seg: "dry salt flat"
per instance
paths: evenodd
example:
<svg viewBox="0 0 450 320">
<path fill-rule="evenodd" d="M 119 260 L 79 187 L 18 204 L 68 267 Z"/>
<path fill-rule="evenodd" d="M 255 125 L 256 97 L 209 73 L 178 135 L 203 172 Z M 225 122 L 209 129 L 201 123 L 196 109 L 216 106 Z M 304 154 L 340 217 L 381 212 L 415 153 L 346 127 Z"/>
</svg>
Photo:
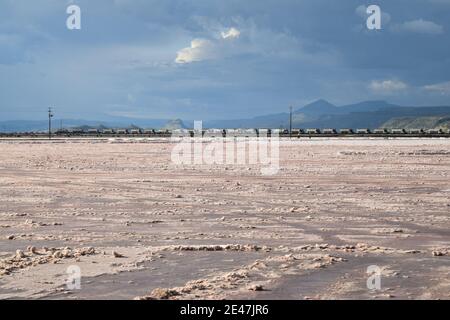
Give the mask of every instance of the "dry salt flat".
<svg viewBox="0 0 450 320">
<path fill-rule="evenodd" d="M 171 162 L 172 141 L 159 139 L 67 139 L 49 140 L 0 140 L 0 299 L 353 299 L 450 299 L 450 139 L 304 139 L 281 142 L 280 171 L 275 176 L 261 176 L 261 165 L 178 165 Z M 82 276 L 80 290 L 68 290 L 66 284 L 69 266 L 79 266 Z M 381 271 L 381 290 L 367 289 L 367 267 L 377 265 Z"/>
</svg>

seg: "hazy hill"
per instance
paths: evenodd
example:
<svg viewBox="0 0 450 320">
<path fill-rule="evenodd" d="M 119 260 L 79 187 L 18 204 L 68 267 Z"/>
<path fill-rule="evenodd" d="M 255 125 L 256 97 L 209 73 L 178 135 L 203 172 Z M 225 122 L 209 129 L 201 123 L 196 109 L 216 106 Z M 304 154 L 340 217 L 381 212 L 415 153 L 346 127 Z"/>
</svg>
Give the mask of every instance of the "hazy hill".
<svg viewBox="0 0 450 320">
<path fill-rule="evenodd" d="M 425 128 L 423 129 L 437 128 L 450 129 L 450 115 L 445 117 L 411 117 L 395 118 L 391 119 L 382 125 L 383 128 L 390 128 L 388 129 L 397 128 L 403 128 L 410 129 Z"/>
<path fill-rule="evenodd" d="M 384 119 L 384 110 L 392 110 L 399 107 L 398 106 L 390 104 L 385 101 L 366 101 L 354 104 L 342 106 L 338 107 L 324 100 L 318 100 L 299 109 L 294 113 L 293 120 L 294 126 L 307 127 L 317 127 L 321 128 L 328 127 L 334 128 L 335 127 L 349 127 L 353 128 L 358 127 L 377 127 Z"/>
<path fill-rule="evenodd" d="M 18 120 L 14 121 L 0 121 L 0 132 L 29 132 L 48 131 L 48 120 L 33 121 L 23 120 Z M 103 122 L 97 121 L 82 120 L 70 119 L 63 119 L 62 122 L 64 128 L 77 128 L 81 127 L 92 128 L 99 128 L 108 126 L 108 124 Z M 54 119 L 52 122 L 52 130 L 58 130 L 61 125 L 61 119 Z"/>
<path fill-rule="evenodd" d="M 83 128 L 87 129 L 94 128 L 100 129 L 105 128 L 162 128 L 167 122 L 167 120 L 153 119 L 141 119 L 119 118 L 118 118 L 107 121 L 98 121 L 78 119 L 62 119 L 62 127 L 66 129 L 73 128 Z M 27 120 L 15 120 L 13 121 L 0 121 L 0 132 L 8 133 L 11 132 L 29 132 L 48 131 L 48 120 L 31 121 Z M 52 122 L 52 129 L 55 130 L 59 129 L 61 125 L 61 119 L 54 119 Z"/>
<path fill-rule="evenodd" d="M 313 121 L 308 121 L 299 123 L 295 123 L 295 126 L 303 127 L 322 128 L 367 128 L 374 129 L 382 127 L 387 122 L 392 119 L 399 118 L 409 118 L 411 119 L 421 117 L 443 117 L 450 116 L 450 107 L 387 107 L 375 111 L 365 112 L 352 112 L 347 114 L 333 115 L 325 115 Z"/>
<path fill-rule="evenodd" d="M 296 110 L 293 114 L 293 126 L 299 128 L 369 128 L 373 129 L 378 128 L 388 121 L 395 118 L 438 117 L 443 117 L 450 116 L 450 107 L 404 107 L 392 104 L 385 101 L 366 101 L 354 104 L 342 106 L 336 106 L 324 100 L 319 100 Z M 220 121 L 205 121 L 204 127 L 229 128 L 278 128 L 282 127 L 287 128 L 289 125 L 289 114 L 287 113 L 270 114 L 249 119 L 244 119 Z"/>
<path fill-rule="evenodd" d="M 434 107 L 430 106 L 420 107 L 405 107 L 391 104 L 385 101 L 368 101 L 342 106 L 336 106 L 322 99 L 298 109 L 293 112 L 293 128 L 368 128 L 373 129 L 385 126 L 412 128 L 433 128 L 439 126 L 443 127 L 448 126 L 448 119 L 450 115 L 450 106 Z M 63 120 L 63 124 L 65 128 L 85 126 L 96 128 L 102 127 L 117 128 L 128 128 L 131 123 L 142 128 L 157 128 L 172 129 L 192 128 L 193 124 L 191 120 L 184 120 L 140 119 L 115 117 L 107 121 Z M 227 120 L 203 121 L 203 128 L 289 128 L 289 112 L 284 112 L 252 117 L 254 118 Z M 48 121 L 8 121 L 0 122 L 0 132 L 41 131 L 47 130 Z M 53 120 L 53 128 L 59 128 L 60 124 L 59 120 Z"/>
<path fill-rule="evenodd" d="M 186 129 L 188 127 L 186 127 L 181 119 L 174 119 L 176 120 L 171 120 L 167 122 L 163 129 L 170 130 L 182 129 Z"/>
<path fill-rule="evenodd" d="M 302 114 L 310 116 L 334 115 L 343 114 L 347 114 L 357 112 L 371 112 L 376 111 L 387 108 L 399 107 L 399 106 L 391 104 L 385 101 L 364 101 L 359 103 L 341 106 L 336 106 L 323 99 L 320 99 L 301 108 L 294 112 L 294 114 Z"/>
</svg>

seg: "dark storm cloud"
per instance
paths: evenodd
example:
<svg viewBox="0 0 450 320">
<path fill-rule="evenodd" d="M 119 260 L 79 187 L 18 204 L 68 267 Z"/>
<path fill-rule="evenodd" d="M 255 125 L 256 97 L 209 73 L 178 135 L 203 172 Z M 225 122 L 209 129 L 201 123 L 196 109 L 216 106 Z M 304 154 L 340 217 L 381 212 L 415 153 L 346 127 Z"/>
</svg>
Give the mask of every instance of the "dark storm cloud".
<svg viewBox="0 0 450 320">
<path fill-rule="evenodd" d="M 432 104 L 449 104 L 450 44 L 450 0 L 347 1 L 315 0 L 302 1 L 182 0 L 130 0 L 66 1 L 48 0 L 24 1 L 0 0 L 0 115 L 4 118 L 36 118 L 49 105 L 55 105 L 60 114 L 69 117 L 106 117 L 110 115 L 122 115 L 136 117 L 180 117 L 192 119 L 236 118 L 259 114 L 284 111 L 289 104 L 301 105 L 317 98 L 324 98 L 336 103 L 346 103 L 369 99 L 384 99 L 409 105 Z M 366 17 L 364 7 L 377 3 L 383 10 L 382 31 L 370 31 L 365 27 Z M 76 4 L 82 8 L 82 31 L 70 31 L 65 28 L 66 6 Z"/>
</svg>

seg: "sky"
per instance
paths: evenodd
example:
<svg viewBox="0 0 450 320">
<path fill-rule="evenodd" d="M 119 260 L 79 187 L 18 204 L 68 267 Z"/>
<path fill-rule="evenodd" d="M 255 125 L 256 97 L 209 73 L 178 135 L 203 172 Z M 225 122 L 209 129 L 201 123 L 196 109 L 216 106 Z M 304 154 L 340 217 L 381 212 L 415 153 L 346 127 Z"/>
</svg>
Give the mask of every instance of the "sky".
<svg viewBox="0 0 450 320">
<path fill-rule="evenodd" d="M 359 0 L 81 0 L 74 1 L 54 0 L 0 0 L 0 121 L 20 119 L 35 120 L 45 119 L 47 108 L 52 105 L 58 118 L 105 120 L 115 117 L 200 120 L 244 118 L 287 111 L 290 104 L 297 108 L 318 99 L 325 99 L 339 106 L 367 100 L 386 100 L 392 103 L 411 106 L 450 105 L 450 0 L 383 0 L 366 2 Z M 381 30 L 369 30 L 366 25 L 368 5 L 377 5 L 382 9 Z M 66 11 L 69 5 L 77 5 L 81 10 L 81 30 L 69 30 L 65 24 L 69 16 Z"/>
</svg>

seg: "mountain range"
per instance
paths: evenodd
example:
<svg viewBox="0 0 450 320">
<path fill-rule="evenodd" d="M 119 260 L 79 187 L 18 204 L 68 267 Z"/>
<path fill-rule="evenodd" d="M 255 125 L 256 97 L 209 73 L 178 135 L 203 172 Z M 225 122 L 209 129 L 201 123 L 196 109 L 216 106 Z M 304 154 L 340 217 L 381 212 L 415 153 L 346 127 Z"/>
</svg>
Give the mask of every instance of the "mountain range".
<svg viewBox="0 0 450 320">
<path fill-rule="evenodd" d="M 342 106 L 337 106 L 325 100 L 321 99 L 293 111 L 293 128 L 370 128 L 368 129 L 402 127 L 409 128 L 421 128 L 425 129 L 439 127 L 446 128 L 450 127 L 450 106 L 425 106 L 419 107 L 401 106 L 382 101 L 368 101 Z M 64 128 L 77 127 L 103 128 L 108 127 L 113 128 L 124 127 L 128 128 L 132 127 L 153 128 L 193 128 L 193 120 L 147 119 L 117 118 L 112 121 L 95 121 L 67 119 L 62 120 Z M 203 128 L 289 128 L 289 112 L 271 114 L 244 119 L 203 121 Z M 48 120 L 32 121 L 16 120 L 18 121 L 0 121 L 0 132 L 47 131 Z M 54 127 L 59 128 L 61 120 L 54 120 Z"/>
<path fill-rule="evenodd" d="M 450 116 L 450 106 L 438 106 L 416 107 L 401 106 L 392 104 L 385 101 L 366 101 L 354 104 L 339 106 L 334 105 L 325 100 L 318 100 L 293 112 L 293 127 L 302 128 L 367 128 L 372 129 L 388 127 L 395 123 L 395 119 L 403 119 L 403 123 L 408 120 L 411 121 L 426 117 L 440 117 L 444 119 Z M 230 128 L 252 127 L 259 128 L 289 128 L 289 113 L 279 113 L 256 117 L 249 119 L 244 119 L 220 121 L 209 121 L 205 122 L 205 127 Z M 429 128 L 432 122 L 419 120 L 414 124 L 420 127 Z M 445 121 L 439 125 L 445 126 Z"/>
</svg>

